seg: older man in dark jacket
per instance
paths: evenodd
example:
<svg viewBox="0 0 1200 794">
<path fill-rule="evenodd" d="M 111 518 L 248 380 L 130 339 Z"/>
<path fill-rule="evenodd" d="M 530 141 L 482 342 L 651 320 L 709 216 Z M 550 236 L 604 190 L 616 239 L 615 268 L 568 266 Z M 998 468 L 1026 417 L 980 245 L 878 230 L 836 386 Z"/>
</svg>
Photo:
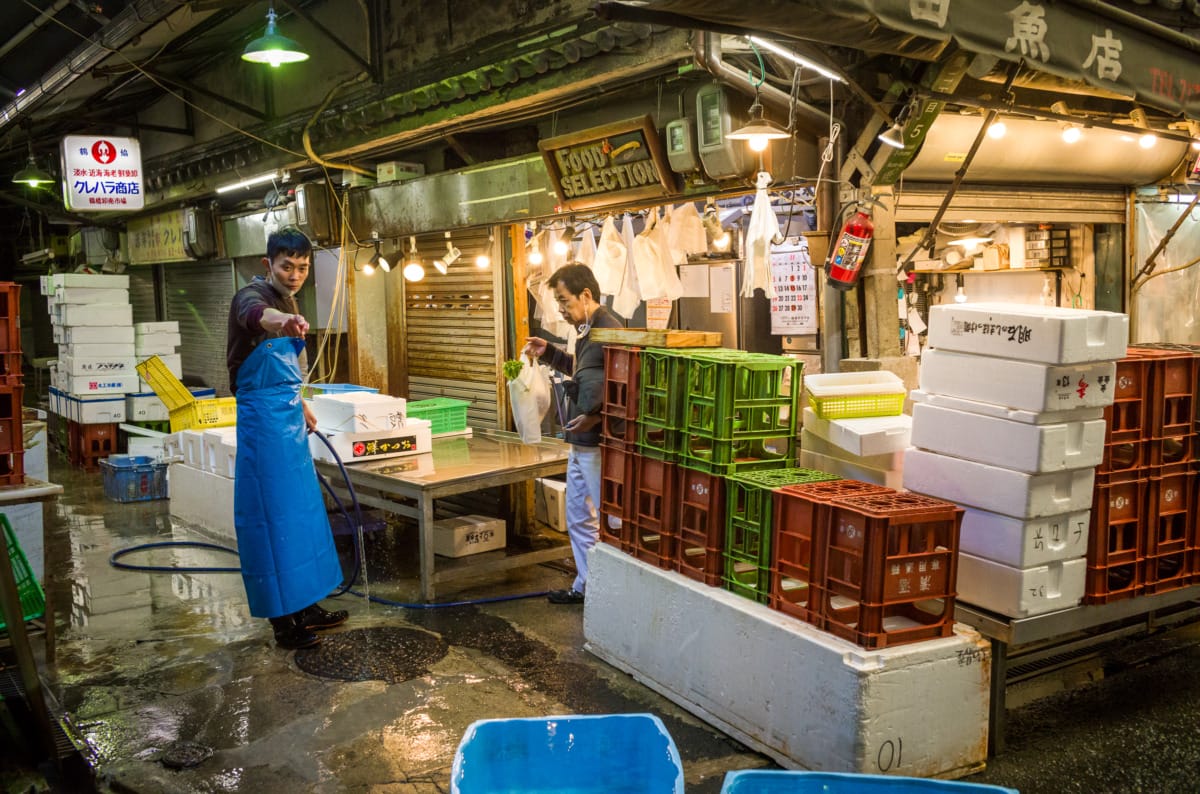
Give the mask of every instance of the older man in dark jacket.
<svg viewBox="0 0 1200 794">
<path fill-rule="evenodd" d="M 605 378 L 603 345 L 591 340 L 590 329 L 620 327 L 620 321 L 599 302 L 599 285 L 592 271 L 583 264 L 568 264 L 551 274 L 548 284 L 554 291 L 559 310 L 565 320 L 576 326 L 578 333 L 574 357 L 538 337 L 526 341 L 526 350 L 554 369 L 572 378 L 564 384 L 569 406 L 564 427 L 566 441 L 571 444 L 567 473 L 566 504 L 566 523 L 578 574 L 570 590 L 551 591 L 547 599 L 555 604 L 578 604 L 584 601 L 587 578 L 587 552 L 597 543 L 599 533 L 598 518 L 601 484 L 600 430 Z"/>
</svg>

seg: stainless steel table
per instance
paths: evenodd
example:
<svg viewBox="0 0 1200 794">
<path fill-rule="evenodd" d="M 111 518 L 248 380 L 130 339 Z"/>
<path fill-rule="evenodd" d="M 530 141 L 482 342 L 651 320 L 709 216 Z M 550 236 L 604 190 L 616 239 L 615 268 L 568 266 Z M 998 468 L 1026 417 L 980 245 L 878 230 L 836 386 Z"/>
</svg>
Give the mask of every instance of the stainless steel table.
<svg viewBox="0 0 1200 794">
<path fill-rule="evenodd" d="M 1060 655 L 1069 651 L 1093 646 L 1122 635 L 1139 632 L 1145 628 L 1146 622 L 1140 621 L 1133 625 L 1117 626 L 1104 631 L 1089 633 L 1093 629 L 1112 624 L 1127 624 L 1135 618 L 1153 621 L 1156 612 L 1191 601 L 1200 601 L 1200 586 L 1192 586 L 1158 594 L 1136 597 L 1106 604 L 1081 606 L 1026 618 L 1009 618 L 968 604 L 956 603 L 956 621 L 970 625 L 990 640 L 992 652 L 991 687 L 989 713 L 989 756 L 1003 751 L 1006 713 L 1005 700 L 1010 649 L 1060 639 L 1045 650 L 1045 656 Z"/>
<path fill-rule="evenodd" d="M 571 554 L 569 544 L 515 554 L 497 551 L 461 558 L 450 563 L 442 570 L 436 570 L 433 546 L 433 507 L 436 499 L 565 472 L 569 445 L 549 438 L 535 445 L 524 445 L 516 434 L 489 430 L 475 430 L 470 437 L 434 438 L 432 453 L 347 464 L 346 468 L 360 504 L 416 519 L 418 523 L 420 575 L 420 598 L 427 602 L 434 598 L 436 583 L 561 559 Z M 318 460 L 315 464 L 336 489 L 346 493 L 336 464 Z"/>
</svg>

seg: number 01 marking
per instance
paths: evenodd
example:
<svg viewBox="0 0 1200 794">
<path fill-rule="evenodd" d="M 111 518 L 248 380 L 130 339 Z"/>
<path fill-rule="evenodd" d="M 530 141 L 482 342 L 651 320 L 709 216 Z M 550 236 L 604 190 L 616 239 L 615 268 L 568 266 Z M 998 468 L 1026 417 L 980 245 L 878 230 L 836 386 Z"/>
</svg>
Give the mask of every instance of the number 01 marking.
<svg viewBox="0 0 1200 794">
<path fill-rule="evenodd" d="M 897 768 L 900 766 L 902 757 L 902 738 L 898 738 L 894 741 L 888 740 L 881 745 L 877 754 L 877 766 L 880 771 L 887 772 L 893 768 Z"/>
</svg>

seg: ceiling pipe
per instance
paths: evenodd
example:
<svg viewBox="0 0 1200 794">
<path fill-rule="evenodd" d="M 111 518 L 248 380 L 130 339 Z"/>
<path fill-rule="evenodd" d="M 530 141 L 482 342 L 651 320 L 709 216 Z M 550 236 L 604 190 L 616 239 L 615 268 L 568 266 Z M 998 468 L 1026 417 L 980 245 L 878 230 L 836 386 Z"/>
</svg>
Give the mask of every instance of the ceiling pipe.
<svg viewBox="0 0 1200 794">
<path fill-rule="evenodd" d="M 34 20 L 29 23 L 2 45 L 0 45 L 0 59 L 6 55 L 31 35 L 46 24 L 64 8 L 70 4 L 72 0 L 57 0 L 51 7 L 42 11 Z"/>
<path fill-rule="evenodd" d="M 109 23 L 94 35 L 91 40 L 80 45 L 69 55 L 49 70 L 21 95 L 0 109 L 0 129 L 16 122 L 37 105 L 61 92 L 78 78 L 110 56 L 112 50 L 119 50 L 135 37 L 143 34 L 174 11 L 182 7 L 178 0 L 134 0 Z"/>
<path fill-rule="evenodd" d="M 710 32 L 701 33 L 693 32 L 692 40 L 695 59 L 701 67 L 710 73 L 717 81 L 753 98 L 757 94 L 763 103 L 785 114 L 795 113 L 795 119 L 813 132 L 826 132 L 832 120 L 828 114 L 806 103 L 792 100 L 789 94 L 765 83 L 756 88 L 742 71 L 725 63 L 722 58 L 719 34 Z"/>
</svg>

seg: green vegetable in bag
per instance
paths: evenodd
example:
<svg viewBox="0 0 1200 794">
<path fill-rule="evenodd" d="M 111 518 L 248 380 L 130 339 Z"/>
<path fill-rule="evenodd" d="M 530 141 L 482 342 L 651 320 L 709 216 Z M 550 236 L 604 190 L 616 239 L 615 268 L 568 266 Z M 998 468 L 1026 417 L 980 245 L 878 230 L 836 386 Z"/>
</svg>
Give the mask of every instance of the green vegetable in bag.
<svg viewBox="0 0 1200 794">
<path fill-rule="evenodd" d="M 506 360 L 503 365 L 503 372 L 507 380 L 511 381 L 516 379 L 519 375 L 524 365 L 522 360 Z"/>
</svg>

